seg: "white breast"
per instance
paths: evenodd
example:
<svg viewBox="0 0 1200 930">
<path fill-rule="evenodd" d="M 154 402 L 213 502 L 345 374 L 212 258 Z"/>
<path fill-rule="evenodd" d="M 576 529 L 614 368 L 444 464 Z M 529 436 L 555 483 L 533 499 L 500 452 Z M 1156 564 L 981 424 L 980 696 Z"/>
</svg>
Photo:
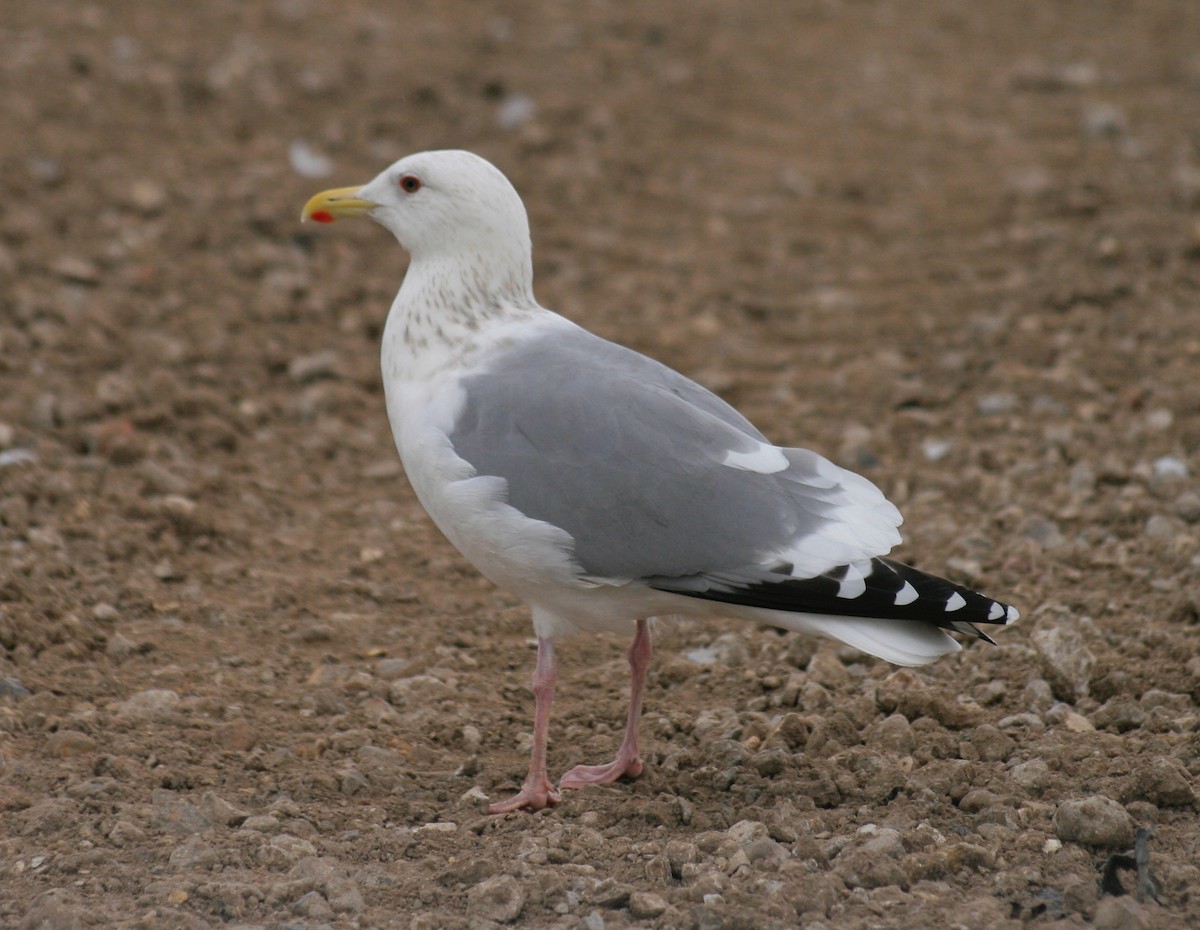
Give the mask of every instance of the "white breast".
<svg viewBox="0 0 1200 930">
<path fill-rule="evenodd" d="M 651 589 L 639 582 L 625 579 L 600 579 L 586 576 L 572 557 L 573 539 L 565 530 L 528 517 L 505 502 L 506 481 L 494 476 L 475 476 L 473 467 L 455 453 L 448 438 L 467 398 L 461 381 L 485 366 L 489 350 L 547 327 L 575 325 L 544 310 L 537 317 L 486 321 L 472 330 L 456 332 L 453 345 L 424 346 L 415 354 L 402 338 L 402 317 L 393 310 L 382 339 L 383 380 L 390 426 L 406 473 L 421 504 L 448 540 L 492 582 L 512 592 L 532 606 L 535 630 L 539 636 L 556 636 L 587 629 L 627 630 L 635 619 L 684 612 L 710 612 L 707 604 Z"/>
<path fill-rule="evenodd" d="M 418 499 L 442 532 L 487 578 L 533 603 L 544 599 L 545 589 L 578 589 L 590 586 L 570 557 L 571 535 L 549 524 L 528 518 L 504 502 L 505 481 L 495 476 L 475 476 L 471 465 L 455 454 L 448 437 L 466 399 L 460 379 L 478 368 L 484 351 L 480 345 L 504 338 L 503 332 L 472 332 L 470 342 L 456 346 L 453 360 L 446 353 L 425 347 L 420 354 L 425 377 L 410 377 L 409 350 L 397 340 L 390 320 L 383 339 L 383 373 L 388 415 L 399 454 Z M 501 323 L 483 328 L 496 331 L 512 325 Z"/>
</svg>

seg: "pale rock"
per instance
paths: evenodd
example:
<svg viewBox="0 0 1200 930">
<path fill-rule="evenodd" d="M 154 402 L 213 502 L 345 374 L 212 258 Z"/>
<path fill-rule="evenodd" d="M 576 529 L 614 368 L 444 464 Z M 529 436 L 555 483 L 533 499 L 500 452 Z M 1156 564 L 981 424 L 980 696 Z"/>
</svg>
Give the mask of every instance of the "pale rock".
<svg viewBox="0 0 1200 930">
<path fill-rule="evenodd" d="M 96 751 L 99 745 L 96 739 L 84 733 L 68 730 L 61 730 L 52 734 L 47 740 L 44 747 L 45 754 L 53 758 L 70 758 Z"/>
<path fill-rule="evenodd" d="M 1063 842 L 1073 842 L 1093 847 L 1123 849 L 1131 847 L 1134 839 L 1135 824 L 1132 818 L 1124 808 L 1114 800 L 1101 795 L 1096 795 L 1083 799 L 1076 799 L 1063 802 L 1054 815 L 1053 822 L 1056 834 Z"/>
<path fill-rule="evenodd" d="M 721 635 L 714 640 L 710 647 L 717 663 L 730 668 L 738 668 L 744 666 L 749 660 L 749 653 L 744 639 L 736 633 L 726 633 Z"/>
<path fill-rule="evenodd" d="M 1131 896 L 1109 896 L 1102 897 L 1096 907 L 1092 925 L 1095 930 L 1145 930 L 1164 925 L 1157 922 L 1151 914 L 1148 905 L 1144 905 Z"/>
<path fill-rule="evenodd" d="M 1040 793 L 1050 784 L 1050 771 L 1048 765 L 1040 759 L 1035 759 L 1015 765 L 1009 772 L 1009 776 L 1014 783 L 1031 792 Z"/>
<path fill-rule="evenodd" d="M 167 689 L 148 689 L 134 694 L 116 706 L 116 717 L 129 721 L 151 721 L 164 719 L 172 714 L 179 706 L 181 699 L 177 692 Z"/>
<path fill-rule="evenodd" d="M 288 373 L 293 380 L 299 383 L 308 383 L 321 378 L 328 378 L 336 375 L 340 359 L 338 353 L 331 349 L 324 349 L 305 355 L 295 357 L 288 363 Z"/>
<path fill-rule="evenodd" d="M 248 812 L 236 807 L 209 790 L 202 795 L 198 808 L 207 821 L 215 825 L 228 826 L 237 826 L 243 823 L 249 816 Z"/>
<path fill-rule="evenodd" d="M 219 860 L 218 851 L 212 846 L 202 840 L 201 836 L 197 834 L 190 837 L 172 851 L 169 856 L 169 863 L 177 869 L 189 870 L 194 869 L 211 869 Z"/>
<path fill-rule="evenodd" d="M 427 707 L 452 696 L 454 692 L 446 683 L 430 675 L 418 675 L 413 677 L 396 679 L 389 690 L 389 699 L 392 704 L 399 707 Z"/>
<path fill-rule="evenodd" d="M 1136 763 L 1122 790 L 1121 799 L 1126 802 L 1136 800 L 1146 801 L 1158 807 L 1185 807 L 1193 805 L 1197 797 L 1192 786 L 1192 776 L 1179 760 L 1167 757 L 1158 756 L 1143 759 Z"/>
<path fill-rule="evenodd" d="M 259 849 L 258 858 L 261 863 L 271 869 L 276 870 L 290 869 L 303 859 L 316 855 L 316 849 L 309 841 L 284 832 L 271 838 Z"/>
<path fill-rule="evenodd" d="M 907 756 L 915 751 L 917 742 L 908 719 L 901 714 L 893 713 L 868 729 L 865 742 L 870 747 Z"/>
<path fill-rule="evenodd" d="M 850 687 L 853 681 L 852 675 L 832 651 L 821 650 L 817 652 L 810 661 L 806 671 L 810 680 L 832 691 L 839 691 Z"/>
<path fill-rule="evenodd" d="M 1030 636 L 1041 655 L 1046 677 L 1057 695 L 1064 700 L 1072 701 L 1087 696 L 1091 674 L 1096 664 L 1096 657 L 1087 645 L 1076 624 L 1071 621 L 1065 611 L 1048 611 L 1040 612 L 1043 622 L 1054 624 L 1035 628 Z"/>
<path fill-rule="evenodd" d="M 316 920 L 326 921 L 334 917 L 334 913 L 325 897 L 317 891 L 309 891 L 296 901 L 292 908 L 296 914 Z"/>
<path fill-rule="evenodd" d="M 467 911 L 469 915 L 503 924 L 511 923 L 517 920 L 526 905 L 527 893 L 512 875 L 504 874 L 490 877 L 471 888 L 467 896 Z"/>
<path fill-rule="evenodd" d="M 638 920 L 649 920 L 660 916 L 665 913 L 669 906 L 667 900 L 659 895 L 650 892 L 639 891 L 631 893 L 628 908 L 631 916 Z"/>
<path fill-rule="evenodd" d="M 272 814 L 264 814 L 262 815 L 253 815 L 246 818 L 241 825 L 241 830 L 267 833 L 273 833 L 279 828 L 280 823 L 277 817 Z"/>
</svg>

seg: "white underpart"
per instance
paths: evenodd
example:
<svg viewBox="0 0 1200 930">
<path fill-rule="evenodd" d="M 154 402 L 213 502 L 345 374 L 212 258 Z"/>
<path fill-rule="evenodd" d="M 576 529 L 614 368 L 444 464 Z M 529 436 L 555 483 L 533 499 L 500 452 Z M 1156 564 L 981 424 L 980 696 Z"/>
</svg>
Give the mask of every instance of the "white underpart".
<svg viewBox="0 0 1200 930">
<path fill-rule="evenodd" d="M 401 337 L 403 317 L 394 310 L 384 330 L 382 357 L 387 411 L 398 450 L 417 499 L 449 541 L 491 581 L 515 594 L 531 606 L 536 635 L 553 638 L 585 630 L 627 631 L 635 619 L 683 614 L 714 616 L 707 602 L 660 592 L 629 580 L 587 577 L 571 557 L 573 540 L 567 532 L 548 523 L 530 518 L 505 502 L 506 482 L 501 478 L 475 475 L 473 467 L 454 452 L 448 436 L 466 399 L 460 382 L 485 365 L 485 354 L 495 345 L 544 335 L 547 327 L 575 327 L 572 323 L 545 310 L 526 318 L 492 320 L 459 335 L 454 346 L 428 346 L 417 356 Z"/>
<path fill-rule="evenodd" d="M 894 604 L 898 606 L 903 606 L 909 604 L 918 599 L 919 594 L 909 581 L 905 581 L 902 588 L 895 594 Z"/>
<path fill-rule="evenodd" d="M 945 607 L 945 612 L 953 612 L 962 608 L 966 605 L 966 601 L 958 592 L 954 592 L 947 601 Z"/>
<path fill-rule="evenodd" d="M 757 448 L 750 452 L 740 452 L 728 451 L 722 460 L 722 464 L 736 469 L 750 471 L 765 475 L 775 474 L 789 467 L 789 462 L 780 449 L 772 445 L 760 442 Z"/>
<path fill-rule="evenodd" d="M 461 343 L 453 348 L 430 345 L 420 354 L 428 375 L 417 379 L 404 377 L 416 364 L 393 321 L 403 319 L 393 311 L 384 330 L 383 345 L 384 382 L 388 413 L 395 441 L 409 479 L 420 502 L 448 539 L 489 579 L 536 605 L 545 591 L 577 591 L 595 584 L 583 578 L 577 565 L 569 558 L 573 540 L 565 530 L 525 516 L 504 501 L 506 483 L 502 478 L 476 476 L 473 467 L 454 452 L 448 436 L 466 399 L 461 380 L 480 367 L 486 345 L 520 336 L 545 324 L 521 320 L 500 320 L 480 326 L 473 334 L 460 334 Z"/>
</svg>

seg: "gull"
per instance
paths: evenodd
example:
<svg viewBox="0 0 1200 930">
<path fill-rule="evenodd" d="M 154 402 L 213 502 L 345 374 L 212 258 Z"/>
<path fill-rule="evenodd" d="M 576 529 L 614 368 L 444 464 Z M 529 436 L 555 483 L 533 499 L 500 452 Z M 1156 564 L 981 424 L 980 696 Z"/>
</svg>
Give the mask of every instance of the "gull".
<svg viewBox="0 0 1200 930">
<path fill-rule="evenodd" d="M 975 624 L 1009 625 L 1019 616 L 1013 607 L 886 557 L 899 542 L 900 513 L 872 482 L 806 449 L 777 447 L 730 405 L 693 381 L 658 362 L 589 332 L 538 304 L 533 294 L 530 228 L 523 203 L 509 180 L 487 160 L 466 151 L 431 151 L 406 156 L 365 185 L 319 192 L 303 207 L 302 218 L 324 223 L 365 214 L 394 234 L 411 259 L 382 334 L 381 363 L 388 418 L 406 474 L 421 505 L 453 545 L 485 576 L 529 604 L 537 643 L 533 747 L 527 776 L 517 795 L 489 806 L 489 813 L 541 809 L 559 803 L 562 790 L 636 777 L 644 770 L 637 729 L 651 654 L 652 619 L 725 617 L 831 638 L 898 665 L 919 666 L 962 647 L 947 631 L 992 642 Z M 580 630 L 633 632 L 628 658 L 632 688 L 624 738 L 612 763 L 571 768 L 555 785 L 547 774 L 547 738 L 556 677 L 555 642 Z"/>
</svg>

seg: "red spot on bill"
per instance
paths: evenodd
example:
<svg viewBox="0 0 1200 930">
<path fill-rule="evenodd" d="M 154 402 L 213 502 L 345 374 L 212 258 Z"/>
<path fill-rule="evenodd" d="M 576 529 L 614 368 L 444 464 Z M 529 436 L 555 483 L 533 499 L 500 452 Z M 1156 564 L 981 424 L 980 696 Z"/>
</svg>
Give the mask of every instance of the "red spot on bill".
<svg viewBox="0 0 1200 930">
<path fill-rule="evenodd" d="M 313 221 L 321 223 L 330 223 L 334 221 L 335 217 L 330 212 L 323 210 L 317 210 L 310 214 L 310 217 Z"/>
</svg>

